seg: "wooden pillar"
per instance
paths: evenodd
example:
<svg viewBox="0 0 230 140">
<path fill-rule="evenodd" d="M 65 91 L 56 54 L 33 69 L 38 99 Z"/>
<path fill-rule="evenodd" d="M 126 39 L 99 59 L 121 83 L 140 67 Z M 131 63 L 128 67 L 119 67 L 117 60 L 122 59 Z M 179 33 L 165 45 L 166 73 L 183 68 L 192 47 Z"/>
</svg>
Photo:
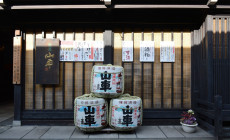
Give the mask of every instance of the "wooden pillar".
<svg viewBox="0 0 230 140">
<path fill-rule="evenodd" d="M 222 106 L 222 102 L 223 104 L 222 100 L 222 96 L 218 95 L 214 97 L 216 98 L 214 100 L 215 105 L 214 103 L 215 107 L 215 118 L 214 122 L 215 130 L 215 139 L 218 140 L 222 140 L 223 123 L 223 119 Z"/>
<path fill-rule="evenodd" d="M 194 38 L 194 31 L 192 31 L 191 34 L 191 106 L 194 110 L 195 105 L 193 104 L 195 104 L 194 91 L 194 80 L 195 82 L 194 77 L 195 79 L 194 75 L 195 77 L 194 71 L 194 67 L 195 69 L 194 64 L 194 49 L 195 45 L 194 41 L 195 43 Z"/>
<path fill-rule="evenodd" d="M 205 41 L 207 42 L 205 44 L 207 45 L 206 50 L 207 72 L 207 85 L 208 97 L 208 101 L 210 102 L 214 95 L 213 92 L 213 74 L 214 76 L 213 69 L 213 17 L 211 15 L 207 15 L 206 22 L 206 30 L 205 32 L 207 36 Z"/>
<path fill-rule="evenodd" d="M 14 118 L 13 125 L 21 125 L 21 93 L 22 95 L 21 80 L 22 75 L 21 71 L 22 65 L 21 67 L 22 57 L 22 37 L 20 31 L 21 30 L 16 30 L 15 33 L 15 37 L 12 39 L 14 40 L 13 43 L 13 75 L 14 93 Z"/>
<path fill-rule="evenodd" d="M 105 30 L 104 34 L 103 32 L 104 47 L 105 45 L 104 52 L 104 60 L 103 64 L 113 64 L 113 60 L 114 46 L 114 32 L 113 34 L 112 30 Z"/>
</svg>

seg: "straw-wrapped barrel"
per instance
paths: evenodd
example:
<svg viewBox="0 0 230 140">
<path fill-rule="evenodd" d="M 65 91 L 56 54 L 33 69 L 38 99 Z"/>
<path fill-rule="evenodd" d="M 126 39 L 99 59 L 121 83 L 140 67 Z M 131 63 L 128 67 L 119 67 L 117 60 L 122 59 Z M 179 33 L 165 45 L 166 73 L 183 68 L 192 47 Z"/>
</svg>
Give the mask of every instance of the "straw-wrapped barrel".
<svg viewBox="0 0 230 140">
<path fill-rule="evenodd" d="M 110 104 L 109 123 L 109 124 L 113 129 L 121 131 L 126 131 L 133 130 L 142 124 L 142 103 L 141 98 L 140 98 L 136 96 L 130 96 L 129 94 L 125 94 L 115 99 L 111 99 Z"/>
<path fill-rule="evenodd" d="M 124 71 L 123 67 L 119 66 L 116 66 L 108 64 L 109 65 L 95 65 L 92 70 L 91 77 L 91 84 L 90 89 L 91 87 L 91 92 L 94 93 L 95 96 L 105 98 L 114 98 L 119 96 L 123 94 L 124 90 Z"/>
<path fill-rule="evenodd" d="M 74 118 L 74 122 L 77 128 L 84 131 L 98 131 L 107 126 L 108 110 L 108 105 L 106 100 L 105 99 L 96 97 L 92 94 L 85 94 L 85 95 L 78 97 L 75 99 Z"/>
</svg>

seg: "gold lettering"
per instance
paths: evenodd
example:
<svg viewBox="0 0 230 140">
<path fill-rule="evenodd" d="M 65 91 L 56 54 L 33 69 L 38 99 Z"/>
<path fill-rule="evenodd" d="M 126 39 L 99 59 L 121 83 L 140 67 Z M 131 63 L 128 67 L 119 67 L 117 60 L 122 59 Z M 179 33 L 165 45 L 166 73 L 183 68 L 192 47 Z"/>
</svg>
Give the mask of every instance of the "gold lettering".
<svg viewBox="0 0 230 140">
<path fill-rule="evenodd" d="M 52 65 L 53 67 L 53 62 L 52 58 L 54 58 L 54 54 L 51 54 L 51 52 L 47 53 L 49 54 L 45 54 L 45 59 L 48 59 L 45 65 L 45 67 L 48 67 L 46 68 L 51 69 Z"/>
<path fill-rule="evenodd" d="M 52 59 L 48 59 L 45 66 L 49 68 L 50 69 L 53 64 L 53 60 Z"/>
<path fill-rule="evenodd" d="M 45 55 L 45 59 L 54 58 L 54 54 L 51 54 L 49 51 L 49 53 Z"/>
</svg>

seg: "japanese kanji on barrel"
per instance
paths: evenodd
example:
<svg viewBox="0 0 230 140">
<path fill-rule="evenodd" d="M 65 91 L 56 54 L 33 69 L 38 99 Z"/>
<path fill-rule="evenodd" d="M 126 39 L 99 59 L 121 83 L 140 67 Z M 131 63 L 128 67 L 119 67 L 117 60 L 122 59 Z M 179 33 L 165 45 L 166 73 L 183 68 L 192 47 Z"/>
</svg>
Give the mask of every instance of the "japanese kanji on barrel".
<svg viewBox="0 0 230 140">
<path fill-rule="evenodd" d="M 125 94 L 115 99 L 111 99 L 110 103 L 109 124 L 113 129 L 121 131 L 127 131 L 132 130 L 136 128 L 142 124 L 142 103 L 141 98 L 140 98 L 136 96 L 130 96 L 129 94 Z"/>
<path fill-rule="evenodd" d="M 95 65 L 92 70 L 91 77 L 91 84 L 90 89 L 91 87 L 91 92 L 95 94 L 95 96 L 99 97 L 108 98 L 114 98 L 119 96 L 123 94 L 124 90 L 124 69 L 122 68 L 124 67 L 111 65 L 110 64 L 108 65 Z"/>
<path fill-rule="evenodd" d="M 75 100 L 74 116 L 74 120 L 75 126 L 81 130 L 86 131 L 98 131 L 107 126 L 108 110 L 108 106 L 107 101 L 106 101 L 102 98 L 98 98 L 96 97 L 92 94 L 85 94 L 85 95 L 78 97 Z"/>
</svg>

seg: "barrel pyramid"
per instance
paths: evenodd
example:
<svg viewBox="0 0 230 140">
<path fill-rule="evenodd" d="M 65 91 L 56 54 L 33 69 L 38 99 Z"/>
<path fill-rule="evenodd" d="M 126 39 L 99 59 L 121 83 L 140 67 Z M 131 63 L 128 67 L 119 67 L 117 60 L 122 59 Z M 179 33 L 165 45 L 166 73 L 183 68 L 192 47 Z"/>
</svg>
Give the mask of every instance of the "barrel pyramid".
<svg viewBox="0 0 230 140">
<path fill-rule="evenodd" d="M 104 128 L 108 125 L 113 129 L 120 131 L 128 131 L 132 130 L 136 128 L 142 124 L 142 103 L 141 98 L 135 96 L 131 96 L 128 94 L 124 94 L 124 71 L 123 67 L 109 64 L 107 65 L 96 65 L 92 68 L 91 77 L 90 88 L 91 94 L 86 94 L 75 99 L 74 118 L 74 122 L 76 127 L 83 131 L 88 131 L 90 132 L 95 131 L 99 131 Z"/>
</svg>

